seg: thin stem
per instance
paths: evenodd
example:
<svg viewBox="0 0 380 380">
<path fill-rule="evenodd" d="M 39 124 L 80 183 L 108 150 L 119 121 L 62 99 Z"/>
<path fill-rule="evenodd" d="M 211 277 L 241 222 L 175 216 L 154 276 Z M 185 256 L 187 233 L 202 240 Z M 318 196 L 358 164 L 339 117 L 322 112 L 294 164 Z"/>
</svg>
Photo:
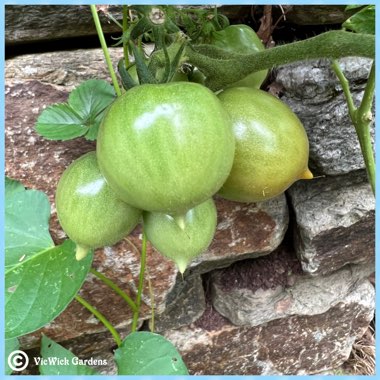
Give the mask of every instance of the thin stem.
<svg viewBox="0 0 380 380">
<path fill-rule="evenodd" d="M 123 23 L 122 27 L 123 31 L 123 37 L 125 36 L 124 35 L 128 28 L 128 14 L 129 12 L 128 7 L 127 5 L 123 5 L 122 9 L 123 11 Z M 130 62 L 129 62 L 128 43 L 128 41 L 125 41 L 124 38 L 123 38 L 123 49 L 125 66 L 126 68 L 128 67 Z"/>
<path fill-rule="evenodd" d="M 367 117 L 371 112 L 372 105 L 375 88 L 375 62 L 373 62 L 371 68 L 367 83 L 361 104 L 358 110 L 359 114 L 359 118 L 367 118 L 367 121 L 369 121 Z"/>
<path fill-rule="evenodd" d="M 147 272 L 148 285 L 151 303 L 151 315 L 152 313 L 150 327 L 151 332 L 154 332 L 155 326 L 155 307 L 154 294 L 152 285 L 149 273 L 148 268 L 146 268 Z"/>
<path fill-rule="evenodd" d="M 93 18 L 97 32 L 104 55 L 113 84 L 115 91 L 118 96 L 121 96 L 121 92 L 113 66 L 111 60 L 107 46 L 104 36 L 99 17 L 95 5 L 90 5 L 91 10 Z"/>
<path fill-rule="evenodd" d="M 138 311 L 134 312 L 132 326 L 131 330 L 132 332 L 136 331 L 141 303 L 142 293 L 144 280 L 144 276 L 146 263 L 146 251 L 147 241 L 146 236 L 144 231 L 143 230 L 142 246 L 140 264 L 140 270 L 138 288 L 137 296 L 136 301 L 137 310 Z"/>
<path fill-rule="evenodd" d="M 372 122 L 372 115 L 371 110 L 375 87 L 375 65 L 373 62 L 371 69 L 361 104 L 358 109 L 355 107 L 353 101 L 348 82 L 340 68 L 338 63 L 334 61 L 332 66 L 334 71 L 339 79 L 348 105 L 349 113 L 351 120 L 354 125 L 357 134 L 366 168 L 370 184 L 374 195 L 375 195 L 376 173 L 375 161 L 373 151 L 370 130 Z"/>
<path fill-rule="evenodd" d="M 120 347 L 122 343 L 121 337 L 120 336 L 116 330 L 112 325 L 102 314 L 86 301 L 81 297 L 78 295 L 76 295 L 75 298 L 78 302 L 88 310 L 101 322 L 102 322 L 104 326 L 108 329 L 114 338 L 117 345 Z"/>
<path fill-rule="evenodd" d="M 348 107 L 349 113 L 352 120 L 354 116 L 356 111 L 356 108 L 354 104 L 351 92 L 350 93 L 349 83 L 341 69 L 339 63 L 335 60 L 334 61 L 333 59 L 332 68 L 339 80 L 341 84 L 343 92 L 345 96 Z"/>
<path fill-rule="evenodd" d="M 123 298 L 126 301 L 133 311 L 133 312 L 137 311 L 137 307 L 133 300 L 121 289 L 111 280 L 101 273 L 92 268 L 91 267 L 90 272 L 97 277 L 117 294 Z"/>
</svg>

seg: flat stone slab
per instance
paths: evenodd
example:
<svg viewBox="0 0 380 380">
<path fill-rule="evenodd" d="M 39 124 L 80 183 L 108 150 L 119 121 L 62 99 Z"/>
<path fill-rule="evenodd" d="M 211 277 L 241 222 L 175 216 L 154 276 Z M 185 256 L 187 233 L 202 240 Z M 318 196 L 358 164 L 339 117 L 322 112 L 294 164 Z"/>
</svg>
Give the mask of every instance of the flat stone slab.
<svg viewBox="0 0 380 380">
<path fill-rule="evenodd" d="M 374 257 L 375 251 L 375 200 L 367 180 L 366 173 L 361 171 L 342 176 L 321 178 L 310 181 L 300 181 L 289 189 L 290 202 L 294 210 L 296 220 L 295 229 L 295 249 L 305 272 L 316 275 L 329 273 L 338 269 L 349 263 L 359 263 L 367 261 Z"/>
<path fill-rule="evenodd" d="M 294 252 L 281 248 L 267 256 L 258 259 L 235 263 L 227 269 L 213 271 L 211 275 L 211 283 L 212 303 L 215 309 L 235 325 L 243 325 L 258 326 L 275 320 L 292 316 L 300 316 L 322 314 L 338 304 L 351 293 L 357 282 L 370 276 L 375 270 L 374 262 L 363 265 L 351 265 L 324 276 L 309 276 L 302 272 L 300 265 Z"/>
<path fill-rule="evenodd" d="M 315 374 L 339 367 L 349 356 L 354 341 L 364 333 L 373 317 L 375 296 L 373 287 L 366 279 L 356 283 L 346 297 L 342 298 L 340 303 L 321 314 L 309 316 L 291 316 L 275 320 L 255 327 L 247 326 L 235 326 L 210 307 L 199 320 L 191 326 L 165 332 L 165 336 L 176 345 L 189 369 L 191 375 L 306 375 Z"/>
</svg>

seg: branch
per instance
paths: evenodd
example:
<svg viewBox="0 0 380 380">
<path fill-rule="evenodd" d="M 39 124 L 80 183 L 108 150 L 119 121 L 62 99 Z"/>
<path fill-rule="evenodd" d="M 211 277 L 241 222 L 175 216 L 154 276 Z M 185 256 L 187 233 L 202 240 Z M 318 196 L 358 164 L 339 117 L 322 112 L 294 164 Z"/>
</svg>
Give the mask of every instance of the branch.
<svg viewBox="0 0 380 380">
<path fill-rule="evenodd" d="M 257 53 L 246 55 L 228 53 L 222 50 L 209 45 L 188 46 L 185 53 L 190 63 L 197 67 L 206 75 L 207 79 L 206 85 L 214 91 L 218 90 L 245 77 L 250 73 L 294 62 L 299 61 L 323 58 L 336 59 L 348 56 L 359 56 L 363 57 L 374 58 L 375 54 L 375 36 L 370 35 L 353 33 L 344 31 L 330 31 L 312 38 L 280 46 Z"/>
</svg>

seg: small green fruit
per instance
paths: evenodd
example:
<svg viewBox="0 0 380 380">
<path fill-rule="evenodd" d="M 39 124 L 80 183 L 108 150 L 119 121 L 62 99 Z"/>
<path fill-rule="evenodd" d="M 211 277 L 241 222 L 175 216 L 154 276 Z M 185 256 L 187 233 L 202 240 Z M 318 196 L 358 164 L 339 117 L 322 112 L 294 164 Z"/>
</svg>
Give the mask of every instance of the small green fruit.
<svg viewBox="0 0 380 380">
<path fill-rule="evenodd" d="M 155 248 L 164 256 L 174 261 L 178 267 L 180 272 L 183 274 L 191 260 L 206 250 L 210 244 L 215 233 L 217 220 L 217 214 L 215 205 L 212 198 L 189 210 L 185 215 L 185 220 L 180 223 L 171 216 L 161 213 L 143 212 L 144 228 L 147 237 Z"/>
<path fill-rule="evenodd" d="M 55 198 L 58 218 L 63 229 L 66 233 L 77 245 L 77 259 L 79 260 L 85 257 L 89 250 L 108 245 L 113 245 L 131 232 L 139 222 L 141 211 L 119 200 L 100 172 L 98 166 L 95 152 L 90 152 L 75 160 L 64 172 L 58 184 Z"/>
</svg>

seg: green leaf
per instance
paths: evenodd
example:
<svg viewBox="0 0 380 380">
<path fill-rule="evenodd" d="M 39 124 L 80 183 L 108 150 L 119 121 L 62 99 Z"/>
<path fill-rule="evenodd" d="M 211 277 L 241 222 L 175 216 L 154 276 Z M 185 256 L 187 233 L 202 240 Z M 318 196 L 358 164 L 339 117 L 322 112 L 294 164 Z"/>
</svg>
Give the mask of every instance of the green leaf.
<svg viewBox="0 0 380 380">
<path fill-rule="evenodd" d="M 179 353 L 173 344 L 160 335 L 148 332 L 134 332 L 127 336 L 120 347 L 115 352 L 115 360 L 117 364 L 119 375 L 188 375 L 188 371 Z"/>
<path fill-rule="evenodd" d="M 84 124 L 88 127 L 88 135 L 91 131 L 91 140 L 94 136 L 93 128 L 97 131 L 103 116 L 103 113 L 106 109 L 113 101 L 116 95 L 113 87 L 105 81 L 99 80 L 88 80 L 75 89 L 70 95 L 68 101 L 71 108 L 75 110 L 82 119 Z M 97 132 L 95 136 L 96 139 Z"/>
<path fill-rule="evenodd" d="M 25 190 L 24 186 L 19 182 L 15 180 L 5 177 L 5 196 L 6 198 L 10 195 L 16 192 Z"/>
<path fill-rule="evenodd" d="M 5 205 L 5 267 L 8 268 L 28 259 L 38 252 L 55 245 L 49 233 L 50 205 L 48 198 L 43 192 L 35 190 L 25 190 L 21 184 L 12 180 L 6 180 Z"/>
<path fill-rule="evenodd" d="M 35 128 L 38 133 L 46 138 L 54 140 L 67 140 L 82 136 L 92 140 L 96 138 L 99 125 L 104 115 L 106 108 L 112 103 L 115 98 L 115 92 L 112 86 L 103 80 L 88 80 L 72 91 L 68 99 L 68 103 L 61 103 L 53 105 L 43 111 L 37 120 Z"/>
<path fill-rule="evenodd" d="M 5 373 L 6 375 L 10 375 L 13 372 L 11 368 L 9 367 L 8 362 L 8 358 L 10 354 L 14 351 L 19 349 L 19 342 L 17 338 L 11 338 L 13 339 L 5 340 Z"/>
<path fill-rule="evenodd" d="M 59 104 L 55 104 L 45 109 L 37 119 L 37 123 L 35 127 L 38 134 L 48 139 L 55 140 L 68 140 L 85 135 L 89 129 L 85 124 L 81 117 L 66 103 L 61 103 Z"/>
<path fill-rule="evenodd" d="M 375 35 L 375 5 L 371 5 L 364 8 L 352 16 L 348 19 L 342 24 L 343 28 L 353 31 L 357 33 L 370 34 Z"/>
<path fill-rule="evenodd" d="M 43 334 L 41 342 L 41 351 L 40 351 L 42 360 L 39 364 L 40 375 L 97 375 L 98 373 L 93 369 L 83 364 L 78 364 L 78 358 L 71 352 L 47 337 Z"/>
<path fill-rule="evenodd" d="M 24 335 L 42 327 L 57 317 L 68 305 L 81 287 L 91 266 L 93 254 L 89 254 L 85 259 L 78 262 L 75 258 L 75 244 L 67 239 L 62 245 L 47 249 L 21 262 L 5 272 L 5 335 L 7 339 Z"/>
<path fill-rule="evenodd" d="M 365 5 L 361 4 L 353 4 L 351 5 L 347 5 L 345 9 L 345 11 L 351 10 L 352 9 L 361 8 Z"/>
</svg>

